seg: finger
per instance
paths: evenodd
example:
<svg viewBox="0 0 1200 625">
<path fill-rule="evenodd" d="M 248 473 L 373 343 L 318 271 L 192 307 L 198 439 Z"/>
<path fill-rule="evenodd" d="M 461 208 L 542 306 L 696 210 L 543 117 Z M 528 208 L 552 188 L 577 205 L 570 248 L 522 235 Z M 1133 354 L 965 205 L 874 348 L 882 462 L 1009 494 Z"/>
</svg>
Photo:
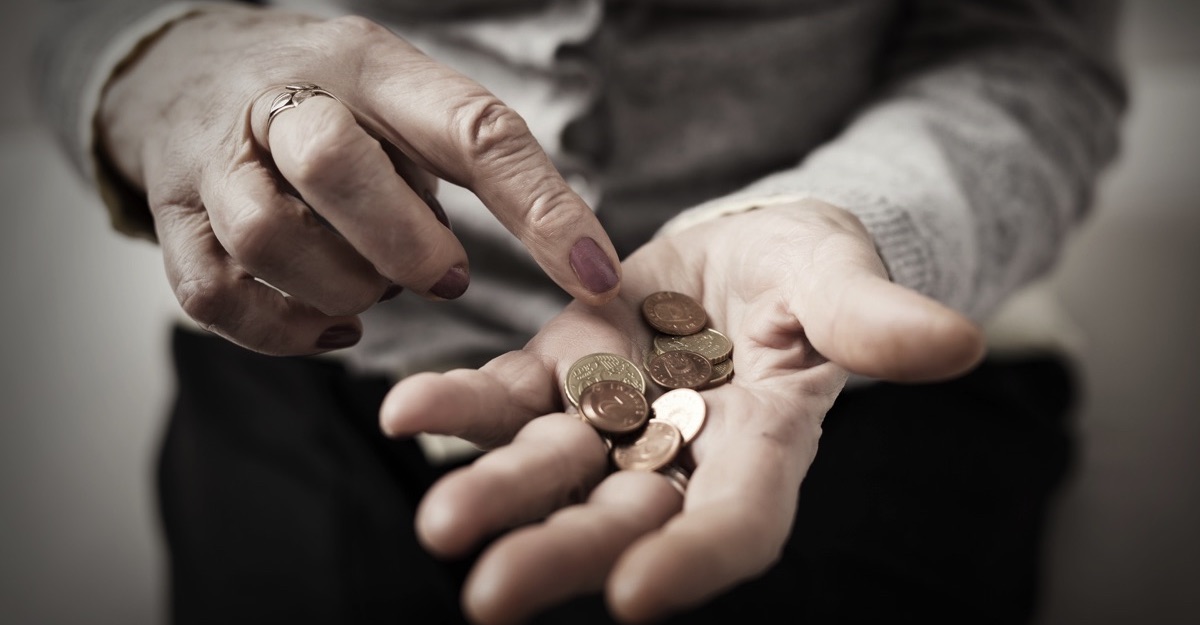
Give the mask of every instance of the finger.
<svg viewBox="0 0 1200 625">
<path fill-rule="evenodd" d="M 358 318 L 350 315 L 329 316 L 256 280 L 231 260 L 214 236 L 204 211 L 180 206 L 155 204 L 152 191 L 151 204 L 162 249 L 168 280 L 185 313 L 202 327 L 246 348 L 271 355 L 296 355 L 317 353 L 352 345 L 361 338 L 362 326 Z"/>
<path fill-rule="evenodd" d="M 739 419 L 720 427 L 721 444 L 707 449 L 690 480 L 684 513 L 675 517 L 662 530 L 648 534 L 630 547 L 618 561 L 607 584 L 607 596 L 611 610 L 621 621 L 642 622 L 698 605 L 732 586 L 761 574 L 778 559 L 791 527 L 800 483 L 816 451 L 816 437 L 811 431 L 783 426 L 767 432 L 761 424 L 795 423 L 787 419 Z M 744 415 L 761 406 L 723 401 L 716 392 L 709 398 L 710 408 L 720 415 Z M 719 433 L 707 432 L 709 438 Z"/>
<path fill-rule="evenodd" d="M 959 375 L 979 362 L 984 352 L 984 341 L 981 329 L 961 314 L 931 299 L 881 278 L 859 272 L 848 271 L 836 276 L 832 274 L 815 291 L 823 290 L 832 301 L 818 301 L 808 297 L 801 314 L 809 340 L 819 352 L 853 372 L 873 377 L 898 381 L 933 381 Z"/>
<path fill-rule="evenodd" d="M 977 364 L 984 354 L 984 341 L 981 329 L 963 315 L 932 299 L 890 281 L 864 227 L 851 216 L 837 221 L 843 228 L 823 237 L 820 242 L 820 266 L 808 272 L 805 280 L 797 281 L 789 296 L 788 305 L 803 325 L 808 340 L 822 355 L 854 373 L 897 381 L 932 381 L 956 376 Z"/>
<path fill-rule="evenodd" d="M 280 192 L 272 174 L 255 162 L 233 167 L 220 166 L 219 171 L 206 172 L 201 189 L 213 232 L 223 247 L 238 264 L 251 274 L 327 314 L 350 315 L 361 312 L 377 302 L 389 286 L 388 280 L 377 273 L 371 263 L 358 254 L 344 239 L 320 223 L 305 204 L 293 196 Z"/>
<path fill-rule="evenodd" d="M 531 615 L 576 596 L 602 591 L 608 573 L 622 552 L 639 537 L 659 527 L 680 510 L 682 500 L 663 477 L 655 473 L 620 471 L 609 476 L 595 489 L 585 504 L 561 509 L 542 523 L 513 531 L 497 541 L 481 557 L 465 583 L 463 594 L 464 609 L 474 623 L 497 625 L 521 622 Z"/>
<path fill-rule="evenodd" d="M 478 370 L 462 369 L 441 373 L 421 373 L 404 378 L 390 390 L 380 409 L 381 427 L 387 435 L 395 437 L 425 432 L 458 436 L 485 448 L 491 448 L 509 442 L 517 432 L 535 417 L 560 410 L 559 395 L 552 370 L 547 362 L 527 352 L 518 351 L 501 355 Z"/>
<path fill-rule="evenodd" d="M 369 121 L 369 125 L 419 163 L 443 178 L 472 190 L 507 229 L 519 238 L 548 275 L 572 296 L 595 306 L 615 297 L 620 279 L 620 267 L 615 249 L 593 212 L 564 180 L 519 115 L 474 81 L 420 54 L 414 48 L 397 40 L 392 47 L 397 55 L 381 54 L 366 61 L 358 92 L 366 95 L 357 112 Z M 397 58 L 401 58 L 408 71 L 396 72 Z"/>
<path fill-rule="evenodd" d="M 485 538 L 497 532 L 542 518 L 565 504 L 580 500 L 600 478 L 606 466 L 606 448 L 593 429 L 574 417 L 559 413 L 531 421 L 510 444 L 485 454 L 469 466 L 452 473 L 435 484 L 420 504 L 416 519 L 417 535 L 431 552 L 445 556 L 463 555 Z"/>
<path fill-rule="evenodd" d="M 396 171 L 395 166 L 378 141 L 360 127 L 349 110 L 338 101 L 327 97 L 314 97 L 276 116 L 269 129 L 268 142 L 276 166 L 303 199 L 383 274 L 394 283 L 437 298 L 448 299 L 458 298 L 467 288 L 469 277 L 466 252 L 452 233 L 437 218 L 433 211 Z"/>
</svg>

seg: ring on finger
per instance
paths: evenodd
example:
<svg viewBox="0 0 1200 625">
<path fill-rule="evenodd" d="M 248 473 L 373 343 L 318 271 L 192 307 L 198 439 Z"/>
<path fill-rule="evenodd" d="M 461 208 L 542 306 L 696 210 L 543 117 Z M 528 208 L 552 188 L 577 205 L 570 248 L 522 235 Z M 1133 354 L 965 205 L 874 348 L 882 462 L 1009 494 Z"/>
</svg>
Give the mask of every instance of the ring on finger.
<svg viewBox="0 0 1200 625">
<path fill-rule="evenodd" d="M 667 479 L 670 484 L 681 496 L 686 497 L 686 492 L 690 478 L 690 473 L 676 464 L 670 464 L 657 471 Z"/>
<path fill-rule="evenodd" d="M 272 101 L 268 116 L 267 125 L 268 131 L 272 122 L 279 113 L 298 106 L 305 101 L 315 96 L 324 96 L 342 102 L 337 96 L 315 84 L 308 83 L 286 85 L 283 92 L 277 95 Z"/>
</svg>

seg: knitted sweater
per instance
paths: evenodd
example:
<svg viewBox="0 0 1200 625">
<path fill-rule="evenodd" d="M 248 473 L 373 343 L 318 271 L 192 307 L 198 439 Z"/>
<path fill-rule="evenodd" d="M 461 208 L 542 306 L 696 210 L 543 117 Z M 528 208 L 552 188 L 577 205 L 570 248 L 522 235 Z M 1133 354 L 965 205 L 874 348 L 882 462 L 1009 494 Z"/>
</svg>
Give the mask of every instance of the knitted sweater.
<svg viewBox="0 0 1200 625">
<path fill-rule="evenodd" d="M 1114 156 L 1125 93 L 1114 55 L 1114 2 L 1078 0 L 639 0 L 312 0 L 281 3 L 300 10 L 362 14 L 384 23 L 429 53 L 482 82 L 521 113 L 563 173 L 591 204 L 623 254 L 663 230 L 673 231 L 723 214 L 805 197 L 818 198 L 853 211 L 869 229 L 893 280 L 986 322 L 1012 293 L 1047 272 L 1088 208 L 1097 178 Z M 474 364 L 523 343 L 566 302 L 564 296 L 469 192 L 444 184 L 440 196 L 471 258 L 472 286 L 459 301 L 432 303 L 405 295 L 366 312 L 364 340 L 344 355 L 366 369 L 396 373 Z M 141 38 L 198 6 L 143 0 L 72 3 L 40 54 L 42 104 L 80 170 L 97 182 L 120 230 L 146 233 L 145 199 L 96 160 L 91 129 L 102 87 L 116 64 L 132 54 Z"/>
</svg>

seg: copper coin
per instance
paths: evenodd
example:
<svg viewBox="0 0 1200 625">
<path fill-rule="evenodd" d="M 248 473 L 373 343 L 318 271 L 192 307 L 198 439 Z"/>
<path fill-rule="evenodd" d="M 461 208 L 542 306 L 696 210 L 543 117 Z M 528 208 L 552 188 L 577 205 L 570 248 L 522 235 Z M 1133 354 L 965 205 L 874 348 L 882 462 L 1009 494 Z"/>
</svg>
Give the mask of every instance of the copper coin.
<svg viewBox="0 0 1200 625">
<path fill-rule="evenodd" d="M 669 464 L 677 455 L 682 445 L 682 435 L 676 427 L 668 422 L 651 420 L 637 440 L 615 446 L 612 453 L 613 460 L 617 467 L 624 470 L 655 471 Z"/>
<path fill-rule="evenodd" d="M 662 353 L 680 350 L 692 351 L 701 354 L 712 364 L 718 364 L 730 358 L 733 348 L 733 344 L 726 336 L 719 332 L 710 328 L 706 328 L 698 333 L 686 336 L 674 336 L 663 334 L 658 335 L 654 339 L 655 350 Z"/>
<path fill-rule="evenodd" d="M 591 425 L 602 432 L 620 434 L 631 432 L 641 427 L 647 420 L 649 413 L 649 407 L 643 394 L 633 386 L 614 380 L 595 382 L 583 390 L 580 396 L 580 410 Z"/>
<path fill-rule="evenodd" d="M 643 316 L 650 325 L 659 332 L 672 335 L 687 335 L 696 333 L 703 329 L 707 322 L 707 314 L 701 305 L 691 297 L 677 292 L 662 291 L 651 294 L 643 300 L 642 308 Z"/>
<path fill-rule="evenodd" d="M 639 392 L 645 392 L 645 380 L 638 366 L 624 357 L 609 353 L 595 353 L 581 358 L 574 363 L 568 371 L 564 386 L 569 401 L 578 408 L 580 395 L 584 388 L 603 380 L 614 380 L 623 382 L 637 388 Z"/>
<path fill-rule="evenodd" d="M 678 350 L 666 352 L 657 355 L 651 359 L 647 370 L 652 380 L 664 387 L 670 389 L 689 388 L 698 388 L 708 383 L 712 376 L 712 365 L 705 356 L 691 351 Z"/>
<path fill-rule="evenodd" d="M 650 422 L 663 421 L 671 423 L 679 430 L 683 439 L 683 445 L 689 444 L 701 430 L 706 420 L 706 404 L 702 396 L 697 391 L 690 389 L 675 389 L 664 394 L 654 401 L 652 405 L 653 418 Z"/>
</svg>

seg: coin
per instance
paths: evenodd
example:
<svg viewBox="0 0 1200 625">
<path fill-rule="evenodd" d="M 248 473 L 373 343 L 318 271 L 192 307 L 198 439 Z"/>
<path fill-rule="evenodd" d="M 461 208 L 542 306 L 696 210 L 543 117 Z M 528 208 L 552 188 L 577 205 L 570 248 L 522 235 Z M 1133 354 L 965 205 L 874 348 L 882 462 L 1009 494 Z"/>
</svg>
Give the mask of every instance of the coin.
<svg viewBox="0 0 1200 625">
<path fill-rule="evenodd" d="M 613 460 L 617 467 L 624 470 L 654 471 L 667 465 L 676 457 L 682 445 L 682 436 L 679 430 L 669 422 L 651 420 L 639 437 L 631 442 L 615 446 L 612 453 Z"/>
<path fill-rule="evenodd" d="M 647 370 L 652 380 L 661 386 L 671 389 L 686 388 L 697 388 L 708 383 L 712 376 L 712 365 L 703 355 L 690 351 L 676 350 L 659 354 L 651 359 Z"/>
<path fill-rule="evenodd" d="M 654 401 L 652 405 L 653 418 L 650 423 L 657 421 L 666 421 L 675 426 L 681 433 L 683 445 L 687 445 L 695 438 L 702 428 L 706 419 L 706 404 L 702 396 L 695 390 L 683 388 L 668 391 Z"/>
<path fill-rule="evenodd" d="M 580 394 L 580 409 L 589 424 L 602 432 L 616 434 L 628 433 L 638 429 L 646 422 L 649 414 L 649 407 L 643 394 L 632 386 L 615 380 L 605 380 L 589 385 Z"/>
<path fill-rule="evenodd" d="M 733 374 L 733 361 L 731 357 L 722 362 L 712 366 L 713 373 L 708 383 L 704 388 L 708 388 L 718 386 L 729 381 Z"/>
<path fill-rule="evenodd" d="M 664 352 L 683 350 L 695 352 L 701 354 L 713 364 L 718 364 L 728 359 L 732 352 L 733 344 L 726 336 L 717 331 L 710 328 L 706 328 L 698 333 L 686 336 L 674 336 L 663 334 L 657 335 L 654 339 L 655 349 L 660 352 Z"/>
<path fill-rule="evenodd" d="M 583 389 L 601 380 L 614 380 L 626 383 L 640 391 L 645 392 L 645 380 L 638 366 L 622 356 L 609 353 L 595 353 L 581 358 L 574 363 L 568 371 L 564 386 L 569 400 L 574 406 L 579 407 L 579 398 Z"/>
<path fill-rule="evenodd" d="M 707 322 L 707 313 L 697 301 L 687 295 L 670 291 L 661 291 L 652 294 L 644 299 L 642 305 L 643 316 L 650 325 L 660 332 L 672 335 L 687 335 L 696 333 L 703 329 Z"/>
</svg>

